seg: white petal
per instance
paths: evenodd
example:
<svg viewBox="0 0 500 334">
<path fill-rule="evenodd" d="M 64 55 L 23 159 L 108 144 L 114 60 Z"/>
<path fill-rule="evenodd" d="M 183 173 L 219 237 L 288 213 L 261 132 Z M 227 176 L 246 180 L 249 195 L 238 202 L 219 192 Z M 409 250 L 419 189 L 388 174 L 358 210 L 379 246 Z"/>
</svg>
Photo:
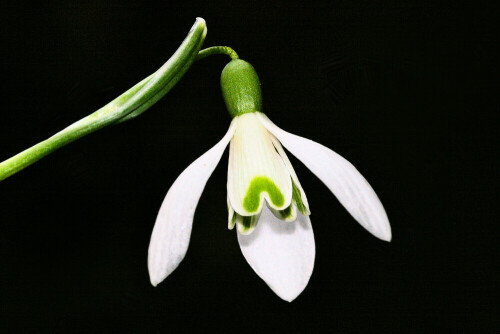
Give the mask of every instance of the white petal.
<svg viewBox="0 0 500 334">
<path fill-rule="evenodd" d="M 231 205 L 235 212 L 243 216 L 248 216 L 256 214 L 261 210 L 265 199 L 270 206 L 277 210 L 285 209 L 290 205 L 292 197 L 292 182 L 288 171 L 282 159 L 277 152 L 272 142 L 272 136 L 264 127 L 253 112 L 238 116 L 238 126 L 230 143 L 227 190 Z"/>
<path fill-rule="evenodd" d="M 166 278 L 170 273 L 174 271 L 185 256 L 189 243 L 195 210 L 206 183 L 220 160 L 222 155 L 236 128 L 236 123 L 234 119 L 228 131 L 221 141 L 191 164 L 176 180 L 169 190 L 160 209 L 152 234 L 148 254 L 148 265 L 151 283 L 155 286 Z"/>
<path fill-rule="evenodd" d="M 281 129 L 274 124 L 263 113 L 258 113 L 258 116 L 264 125 L 289 151 L 306 165 L 331 191 L 348 211 L 361 225 L 375 236 L 386 241 L 391 241 L 391 228 L 385 211 L 375 192 L 365 179 L 350 162 L 328 148 L 311 140 L 291 134 Z"/>
<path fill-rule="evenodd" d="M 285 222 L 276 218 L 266 206 L 264 205 L 260 219 L 253 233 L 249 235 L 243 235 L 238 232 L 238 239 L 243 255 L 252 268 L 280 298 L 290 302 L 296 298 L 304 289 L 308 283 L 314 267 L 315 251 L 315 245 L 313 232 L 309 217 L 298 213 L 297 219 L 293 222 Z"/>
</svg>

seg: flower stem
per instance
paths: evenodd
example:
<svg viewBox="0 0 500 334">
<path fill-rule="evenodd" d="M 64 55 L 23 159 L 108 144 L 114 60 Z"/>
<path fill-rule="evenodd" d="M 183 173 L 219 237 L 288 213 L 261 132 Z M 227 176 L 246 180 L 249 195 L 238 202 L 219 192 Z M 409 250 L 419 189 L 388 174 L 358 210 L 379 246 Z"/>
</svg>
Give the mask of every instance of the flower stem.
<svg viewBox="0 0 500 334">
<path fill-rule="evenodd" d="M 239 59 L 239 57 L 237 53 L 231 48 L 226 46 L 213 46 L 215 47 L 211 47 L 201 50 L 198 54 L 196 61 L 197 61 L 211 55 L 218 54 L 223 54 L 227 55 L 232 59 Z"/>
</svg>

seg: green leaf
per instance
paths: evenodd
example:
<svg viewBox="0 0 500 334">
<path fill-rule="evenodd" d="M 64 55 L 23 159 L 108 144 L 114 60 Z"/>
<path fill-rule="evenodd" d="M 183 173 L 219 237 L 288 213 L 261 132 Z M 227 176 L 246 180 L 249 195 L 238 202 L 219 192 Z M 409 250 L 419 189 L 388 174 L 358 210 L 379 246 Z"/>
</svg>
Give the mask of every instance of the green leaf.
<svg viewBox="0 0 500 334">
<path fill-rule="evenodd" d="M 170 59 L 157 71 L 137 84 L 109 103 L 92 114 L 78 121 L 47 139 L 20 153 L 15 156 L 0 163 L 0 181 L 16 173 L 56 150 L 86 135 L 112 124 L 131 119 L 137 116 L 149 108 L 168 92 L 183 76 L 195 60 L 206 36 L 206 24 L 202 18 L 198 18 L 185 39 Z"/>
</svg>

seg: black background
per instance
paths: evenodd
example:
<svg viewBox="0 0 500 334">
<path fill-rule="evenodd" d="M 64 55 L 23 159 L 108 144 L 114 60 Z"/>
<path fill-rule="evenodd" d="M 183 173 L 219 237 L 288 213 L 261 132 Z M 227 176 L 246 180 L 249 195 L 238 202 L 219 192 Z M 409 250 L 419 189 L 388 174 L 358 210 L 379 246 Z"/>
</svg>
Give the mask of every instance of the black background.
<svg viewBox="0 0 500 334">
<path fill-rule="evenodd" d="M 387 244 L 372 237 L 351 218 L 325 186 L 295 158 L 291 158 L 311 205 L 317 252 L 314 272 L 306 290 L 291 304 L 280 300 L 251 269 L 240 252 L 234 231 L 226 230 L 226 193 L 227 151 L 207 185 L 197 208 L 189 252 L 177 270 L 157 288 L 150 286 L 146 261 L 149 240 L 158 209 L 169 187 L 185 167 L 215 144 L 225 133 L 230 121 L 220 93 L 219 75 L 228 58 L 216 55 L 195 64 L 180 83 L 155 106 L 131 122 L 102 130 L 71 144 L 0 184 L 0 332 L 160 332 L 215 331 L 358 332 L 448 332 L 491 333 L 499 331 L 497 230 L 495 123 L 498 110 L 498 55 L 492 51 L 499 41 L 492 28 L 498 17 L 498 6 L 480 1 L 466 5 L 429 1 L 336 1 L 198 2 L 85 2 L 61 1 L 38 4 L 3 1 L 0 10 L 2 65 L 0 120 L 0 160 L 6 159 L 92 112 L 160 67 L 178 47 L 198 15 L 206 19 L 209 32 L 204 46 L 229 45 L 256 68 L 262 81 L 265 113 L 280 127 L 328 146 L 351 161 L 373 185 L 389 214 L 394 240 Z"/>
</svg>

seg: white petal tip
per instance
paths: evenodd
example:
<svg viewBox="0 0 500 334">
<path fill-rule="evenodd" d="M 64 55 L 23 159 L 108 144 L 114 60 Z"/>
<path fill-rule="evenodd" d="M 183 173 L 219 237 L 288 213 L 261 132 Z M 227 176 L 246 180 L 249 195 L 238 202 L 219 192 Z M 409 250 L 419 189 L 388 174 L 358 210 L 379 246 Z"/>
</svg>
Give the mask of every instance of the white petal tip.
<svg viewBox="0 0 500 334">
<path fill-rule="evenodd" d="M 391 233 L 389 233 L 381 237 L 378 238 L 380 239 L 387 242 L 391 242 L 392 241 L 392 237 Z"/>
<path fill-rule="evenodd" d="M 390 227 L 389 228 L 383 231 L 370 231 L 375 237 L 379 239 L 387 242 L 391 242 L 392 238 L 392 233 Z"/>
<path fill-rule="evenodd" d="M 391 242 L 392 238 L 391 236 L 375 236 L 379 239 L 383 241 L 390 242 Z"/>
<path fill-rule="evenodd" d="M 153 287 L 155 287 L 165 279 L 163 278 L 159 278 L 150 276 L 150 281 Z"/>
<path fill-rule="evenodd" d="M 149 271 L 150 283 L 155 287 L 159 284 L 165 280 L 168 275 L 169 274 L 165 274 L 158 270 L 154 270 L 151 265 L 152 264 L 149 264 L 148 271 Z"/>
<path fill-rule="evenodd" d="M 274 291 L 278 297 L 279 297 L 283 300 L 290 303 L 293 301 L 301 294 L 305 287 L 304 287 L 298 291 L 282 291 L 280 292 Z"/>
<path fill-rule="evenodd" d="M 387 242 L 391 242 L 392 240 L 392 235 L 391 234 L 387 235 L 384 239 L 381 239 Z"/>
</svg>

